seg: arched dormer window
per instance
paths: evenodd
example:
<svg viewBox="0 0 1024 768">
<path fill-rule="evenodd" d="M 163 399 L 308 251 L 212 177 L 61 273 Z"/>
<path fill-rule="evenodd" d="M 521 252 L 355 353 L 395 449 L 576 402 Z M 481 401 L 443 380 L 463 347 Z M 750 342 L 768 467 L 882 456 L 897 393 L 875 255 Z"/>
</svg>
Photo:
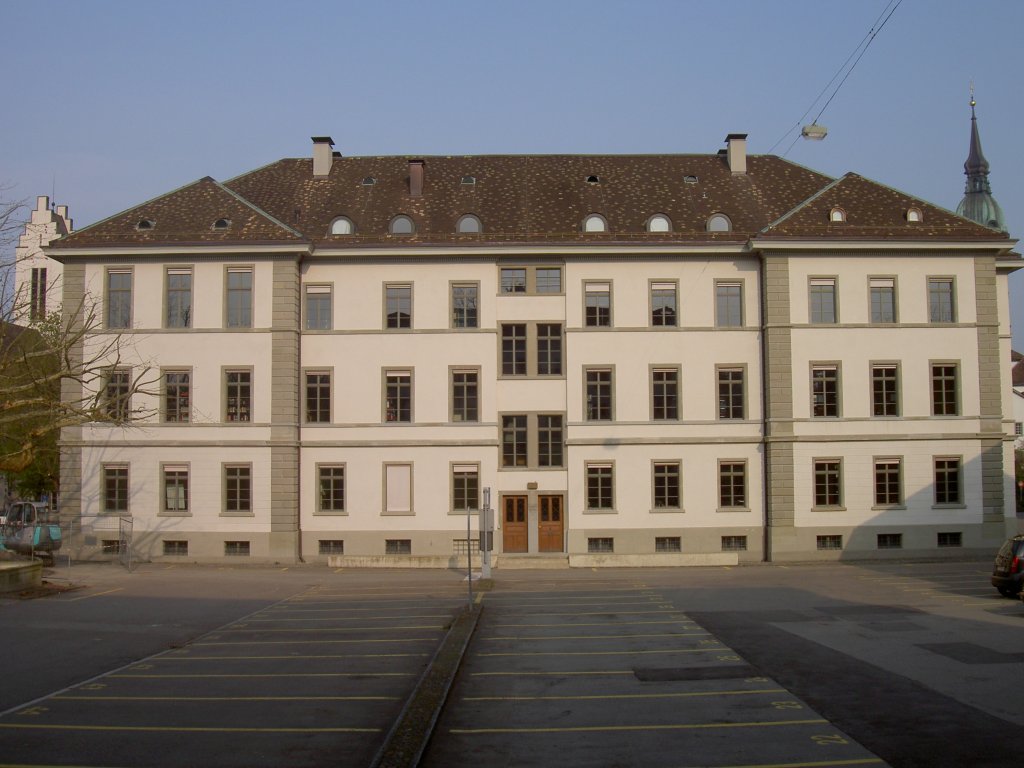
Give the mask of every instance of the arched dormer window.
<svg viewBox="0 0 1024 768">
<path fill-rule="evenodd" d="M 590 214 L 583 220 L 583 232 L 607 232 L 608 228 L 607 223 L 603 216 L 596 214 Z"/>
<path fill-rule="evenodd" d="M 225 230 L 229 229 L 231 224 L 230 220 L 226 218 L 220 218 L 215 221 L 213 225 L 213 229 L 218 231 Z"/>
<path fill-rule="evenodd" d="M 334 219 L 331 223 L 329 231 L 329 235 L 350 235 L 354 233 L 354 226 L 351 220 L 343 216 L 341 216 Z"/>
<path fill-rule="evenodd" d="M 833 223 L 846 223 L 846 212 L 842 208 L 836 207 L 831 209 L 829 216 L 829 221 Z"/>
<path fill-rule="evenodd" d="M 727 215 L 720 213 L 715 213 L 710 216 L 707 221 L 706 228 L 708 232 L 728 232 L 732 230 L 732 223 Z"/>
<path fill-rule="evenodd" d="M 151 230 L 155 227 L 155 223 L 152 219 L 143 218 L 138 221 L 136 225 L 137 230 Z"/>
<path fill-rule="evenodd" d="M 660 214 L 655 214 L 648 219 L 646 228 L 648 232 L 672 232 L 672 227 L 670 219 L 666 215 Z"/>
<path fill-rule="evenodd" d="M 403 215 L 397 215 L 391 221 L 389 227 L 389 233 L 395 235 L 410 235 L 415 233 L 415 225 L 413 221 L 409 216 Z"/>
<path fill-rule="evenodd" d="M 921 210 L 915 207 L 911 207 L 906 212 L 906 219 L 908 223 L 919 223 L 923 222 L 923 215 Z"/>
<path fill-rule="evenodd" d="M 482 225 L 480 219 L 474 215 L 470 214 L 466 214 L 459 218 L 456 225 L 456 231 L 460 234 L 478 234 L 482 232 Z"/>
</svg>

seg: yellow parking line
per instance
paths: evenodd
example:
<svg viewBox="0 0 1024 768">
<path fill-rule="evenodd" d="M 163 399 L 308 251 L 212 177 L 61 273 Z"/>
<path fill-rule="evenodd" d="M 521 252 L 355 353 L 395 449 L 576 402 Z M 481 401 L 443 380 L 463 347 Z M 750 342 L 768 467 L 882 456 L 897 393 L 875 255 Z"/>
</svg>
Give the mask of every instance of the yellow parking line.
<svg viewBox="0 0 1024 768">
<path fill-rule="evenodd" d="M 600 732 L 614 732 L 660 730 L 698 730 L 702 729 L 768 727 L 820 724 L 828 724 L 826 719 L 807 719 L 804 720 L 700 723 L 630 725 L 586 726 L 505 728 L 452 729 L 449 733 L 470 735 L 485 734 L 548 733 Z"/>
<path fill-rule="evenodd" d="M 498 641 L 542 641 L 565 640 L 598 640 L 644 638 L 682 637 L 699 636 L 708 636 L 708 632 L 697 632 L 695 633 L 662 633 L 640 634 L 608 635 L 594 635 L 574 636 L 556 635 L 548 637 L 518 636 L 500 636 L 481 638 L 485 640 Z"/>
<path fill-rule="evenodd" d="M 610 700 L 633 699 L 663 699 L 720 696 L 745 696 L 752 695 L 786 693 L 785 689 L 777 688 L 770 689 L 736 690 L 672 693 L 630 694 L 625 694 L 561 696 L 511 696 L 479 697 L 464 697 L 462 701 L 552 701 L 575 700 Z"/>
<path fill-rule="evenodd" d="M 113 593 L 124 589 L 123 587 L 119 587 L 101 592 L 91 594 L 65 600 L 62 602 L 70 602 L 84 600 Z"/>
<path fill-rule="evenodd" d="M 260 696 L 244 697 L 162 696 L 135 696 L 59 695 L 49 697 L 49 700 L 98 701 L 128 701 L 167 702 L 175 701 L 190 702 L 267 702 L 296 701 L 397 701 L 400 697 L 384 696 Z"/>
<path fill-rule="evenodd" d="M 628 649 L 609 651 L 531 651 L 529 656 L 585 656 L 608 655 L 629 655 L 652 654 L 721 652 L 728 650 L 725 646 L 694 649 L 667 649 L 645 650 L 632 650 Z M 477 656 L 484 657 L 522 656 L 524 652 L 520 651 L 514 652 L 481 653 Z"/>
<path fill-rule="evenodd" d="M 338 727 L 311 728 L 305 727 L 209 727 L 145 726 L 84 725 L 70 724 L 14 723 L 0 722 L 0 728 L 7 729 L 99 731 L 162 732 L 215 733 L 381 733 L 381 728 L 360 728 Z"/>
</svg>

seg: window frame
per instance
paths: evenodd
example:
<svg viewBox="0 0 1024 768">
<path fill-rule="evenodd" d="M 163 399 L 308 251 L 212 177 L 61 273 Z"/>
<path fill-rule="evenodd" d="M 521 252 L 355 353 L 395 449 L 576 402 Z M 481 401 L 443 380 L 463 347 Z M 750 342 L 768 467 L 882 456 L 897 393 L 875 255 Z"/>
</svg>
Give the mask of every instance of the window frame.
<svg viewBox="0 0 1024 768">
<path fill-rule="evenodd" d="M 498 264 L 498 297 L 520 296 L 549 297 L 565 296 L 565 267 L 564 263 L 545 262 L 530 264 L 514 263 Z M 558 271 L 558 291 L 540 289 L 539 275 L 540 271 Z"/>
<path fill-rule="evenodd" d="M 332 424 L 334 412 L 333 403 L 334 388 L 333 383 L 334 368 L 311 367 L 302 369 L 302 393 L 301 400 L 303 425 L 324 424 Z M 320 391 L 326 383 L 327 393 L 327 413 L 324 419 L 320 405 L 324 398 L 318 394 L 316 401 L 316 409 L 311 411 L 311 405 L 309 394 L 311 376 L 327 376 L 327 382 L 319 381 L 313 383 Z M 310 418 L 311 414 L 318 417 L 314 419 Z"/>
<path fill-rule="evenodd" d="M 680 316 L 678 279 L 652 279 L 648 279 L 648 319 L 650 328 L 680 328 Z M 669 318 L 664 313 L 658 323 L 658 317 L 655 313 L 655 291 L 667 293 L 670 289 L 672 293 L 672 311 L 671 322 L 666 322 Z"/>
<path fill-rule="evenodd" d="M 661 213 L 655 213 L 650 216 L 645 223 L 645 230 L 649 233 L 671 233 L 673 230 L 673 224 L 671 218 L 665 214 Z M 663 221 L 667 227 L 666 229 L 653 229 L 655 221 Z"/>
<path fill-rule="evenodd" d="M 718 506 L 716 511 L 720 512 L 727 511 L 750 511 L 749 500 L 749 492 L 748 463 L 746 459 L 718 459 L 717 465 L 718 471 Z M 737 504 L 736 481 L 731 481 L 727 498 L 725 481 L 729 478 L 739 478 L 739 492 L 741 496 Z"/>
<path fill-rule="evenodd" d="M 584 514 L 616 514 L 615 493 L 615 461 L 584 461 L 584 471 L 585 503 Z"/>
<path fill-rule="evenodd" d="M 961 402 L 961 385 L 960 362 L 952 360 L 929 360 L 929 367 L 930 396 L 931 407 L 930 412 L 932 417 L 956 417 L 962 415 Z M 940 368 L 953 370 L 951 376 L 945 373 L 937 375 L 936 370 Z M 951 382 L 952 396 L 948 391 Z M 941 390 L 937 389 L 937 385 L 942 385 Z"/>
<path fill-rule="evenodd" d="M 479 423 L 481 406 L 481 367 L 451 365 L 449 369 L 449 422 L 458 424 Z M 459 399 L 457 388 L 460 384 L 456 380 L 457 376 L 470 376 L 474 377 L 472 383 L 462 382 L 463 387 L 472 387 L 472 418 L 460 416 L 460 409 L 456 406 Z M 464 404 L 462 411 L 467 414 L 470 409 L 469 404 L 469 394 L 465 393 L 463 397 Z"/>
<path fill-rule="evenodd" d="M 251 423 L 253 419 L 253 393 L 254 371 L 253 367 L 235 366 L 226 366 L 221 369 L 221 378 L 223 385 L 223 422 L 228 423 Z M 231 404 L 232 396 L 231 392 L 233 386 L 246 389 L 245 400 L 247 401 L 246 418 L 231 418 Z M 248 382 L 230 382 L 230 376 L 239 374 L 248 374 Z M 240 402 L 237 406 L 238 413 L 242 411 Z M 237 397 L 241 400 L 241 391 Z"/>
<path fill-rule="evenodd" d="M 715 365 L 716 376 L 717 416 L 717 421 L 742 421 L 747 419 L 747 403 L 746 399 L 747 393 L 746 381 L 747 377 L 747 364 L 728 364 L 724 363 Z M 736 387 L 737 381 L 723 381 L 723 373 L 739 373 L 738 385 L 740 389 L 739 416 L 733 415 L 723 416 L 723 386 L 727 386 L 731 390 Z M 731 402 L 735 398 L 735 394 L 730 391 L 729 396 Z M 730 403 L 729 412 L 735 411 L 735 406 Z"/>
<path fill-rule="evenodd" d="M 812 325 L 837 325 L 839 320 L 838 276 L 813 275 L 808 277 L 808 323 Z M 823 296 L 828 294 L 820 291 L 816 292 L 814 288 L 820 288 L 830 286 L 831 304 L 831 319 L 821 319 L 825 316 L 822 311 L 821 302 L 816 301 L 816 296 Z"/>
<path fill-rule="evenodd" d="M 537 322 L 535 325 L 536 377 L 550 377 L 559 378 L 564 377 L 565 337 L 565 330 L 562 323 Z M 542 334 L 542 329 L 552 329 L 557 329 L 557 335 L 551 334 L 549 330 Z"/>
<path fill-rule="evenodd" d="M 413 284 L 409 282 L 384 282 L 383 287 L 383 306 L 384 310 L 383 327 L 386 331 L 408 331 L 413 329 L 414 293 Z M 394 313 L 391 312 L 392 300 L 392 292 L 407 291 L 407 299 L 403 300 L 396 292 L 394 297 L 397 302 Z M 402 311 L 403 304 L 407 304 L 408 310 L 407 317 L 403 318 Z M 394 314 L 394 324 L 392 320 L 392 314 Z"/>
<path fill-rule="evenodd" d="M 745 326 L 744 295 L 744 279 L 716 279 L 714 284 L 715 296 L 715 328 L 741 328 Z M 738 289 L 738 295 L 732 294 L 731 289 Z M 738 319 L 733 315 L 738 310 Z"/>
<path fill-rule="evenodd" d="M 957 303 L 956 299 L 957 289 L 955 276 L 939 275 L 929 275 L 926 280 L 928 315 L 928 324 L 943 325 L 950 325 L 958 322 Z M 937 319 L 933 300 L 935 296 L 948 298 L 948 305 L 949 319 Z M 948 285 L 948 293 L 938 292 L 933 291 L 933 286 Z M 940 311 L 945 307 L 939 307 Z"/>
<path fill-rule="evenodd" d="M 939 455 L 941 456 L 933 456 L 932 464 L 933 470 L 933 485 L 934 489 L 933 508 L 964 508 L 963 456 Z M 953 478 L 956 495 L 954 499 L 948 496 L 950 482 L 940 482 L 940 471 L 945 475 Z M 940 462 L 944 463 L 955 462 L 955 469 L 951 470 L 947 467 L 940 468 Z"/>
<path fill-rule="evenodd" d="M 456 514 L 463 515 L 480 512 L 481 506 L 480 462 L 464 461 L 449 461 L 449 514 Z M 465 496 L 466 504 L 459 507 L 460 495 Z M 463 478 L 466 487 L 460 488 L 460 477 Z M 474 488 L 468 487 L 471 478 Z M 472 493 L 473 499 L 469 498 Z"/>
<path fill-rule="evenodd" d="M 810 364 L 810 419 L 837 419 L 842 418 L 843 411 L 842 406 L 842 374 L 840 362 L 833 362 L 815 361 Z M 821 413 L 816 412 L 818 394 L 815 389 L 818 378 L 815 374 L 826 373 L 831 370 L 834 375 L 834 401 L 830 409 L 829 404 L 829 392 L 825 388 L 821 394 L 822 400 Z M 829 379 L 821 379 L 823 386 L 827 387 Z"/>
<path fill-rule="evenodd" d="M 348 516 L 347 497 L 348 490 L 347 479 L 347 462 L 316 462 L 315 467 L 315 478 L 316 482 L 315 493 L 316 498 L 314 515 L 323 516 Z M 324 501 L 325 479 L 330 485 L 330 496 L 331 506 L 325 506 Z M 325 477 L 325 470 L 333 472 L 340 471 L 340 477 Z M 340 481 L 340 507 L 337 503 L 337 489 L 336 484 Z"/>
<path fill-rule="evenodd" d="M 612 301 L 613 285 L 611 280 L 604 281 L 598 280 L 583 280 L 583 328 L 613 328 Z M 590 302 L 591 297 L 601 297 L 602 295 L 607 299 L 607 307 L 594 306 L 594 322 L 591 322 L 590 311 L 591 307 Z M 606 322 L 601 322 L 602 318 Z"/>
<path fill-rule="evenodd" d="M 716 211 L 709 215 L 705 223 L 705 231 L 709 233 L 727 233 L 733 231 L 733 223 L 730 217 L 721 211 Z M 724 225 L 724 229 L 718 225 L 719 221 Z"/>
<path fill-rule="evenodd" d="M 529 323 L 525 322 L 499 323 L 499 369 L 501 378 L 510 377 L 527 377 L 529 373 Z M 522 334 L 517 333 L 518 328 L 522 328 Z M 512 331 L 511 335 L 505 329 Z"/>
<path fill-rule="evenodd" d="M 503 470 L 530 468 L 529 436 L 530 414 L 526 413 L 503 413 L 499 415 L 500 433 L 499 446 L 500 450 L 499 459 L 499 467 Z"/>
<path fill-rule="evenodd" d="M 841 457 L 833 457 L 821 458 L 815 457 L 812 461 L 812 511 L 829 511 L 845 509 L 844 503 L 843 462 Z"/>
<path fill-rule="evenodd" d="M 192 517 L 191 506 L 190 462 L 161 462 L 160 466 L 161 480 L 161 500 L 159 516 L 170 517 Z M 182 475 L 184 480 L 184 506 L 172 508 L 169 502 L 169 488 L 181 486 L 176 482 L 172 485 L 169 480 L 172 473 L 179 482 Z"/>
<path fill-rule="evenodd" d="M 163 328 L 173 330 L 189 329 L 193 327 L 194 305 L 194 271 L 191 265 L 169 265 L 164 268 L 163 313 Z M 180 277 L 188 276 L 187 289 L 172 288 L 172 277 Z M 187 306 L 182 306 L 183 302 L 179 300 L 172 302 L 172 289 L 176 297 L 180 294 L 187 293 Z M 172 307 L 177 309 L 179 316 L 184 309 L 184 317 L 172 317 Z"/>
<path fill-rule="evenodd" d="M 683 508 L 682 495 L 683 491 L 682 482 L 682 461 L 677 459 L 667 460 L 651 459 L 651 477 L 652 485 L 651 510 L 656 513 L 673 512 L 681 512 Z M 673 481 L 675 485 L 674 491 L 675 497 L 675 504 L 670 503 L 672 490 L 670 486 Z M 665 469 L 671 470 L 667 473 L 658 471 Z M 658 503 L 661 498 L 665 503 Z"/>
<path fill-rule="evenodd" d="M 102 500 L 102 515 L 131 516 L 131 479 L 130 464 L 125 462 L 110 462 L 101 464 Z"/>
<path fill-rule="evenodd" d="M 581 222 L 580 231 L 585 234 L 605 233 L 609 233 L 609 224 L 606 217 L 596 212 L 593 212 L 586 215 Z M 592 228 L 590 223 L 596 223 L 599 228 Z"/>
<path fill-rule="evenodd" d="M 113 422 L 124 422 L 131 419 L 132 411 L 131 406 L 132 368 L 124 366 L 114 366 L 104 370 L 103 379 L 103 410 Z M 114 382 L 115 377 L 119 378 L 124 377 L 123 381 Z"/>
<path fill-rule="evenodd" d="M 651 422 L 678 422 L 682 420 L 681 374 L 681 365 L 662 365 L 650 364 L 649 369 L 649 413 Z M 660 396 L 663 399 L 672 399 L 671 406 L 666 402 L 660 407 L 664 414 L 659 417 L 659 385 L 663 390 L 667 389 L 665 385 L 671 385 L 671 392 L 663 391 Z M 674 379 L 670 382 L 656 380 L 659 374 L 672 374 Z"/>
<path fill-rule="evenodd" d="M 220 517 L 255 517 L 254 503 L 252 462 L 222 462 L 221 467 L 222 493 L 222 503 Z M 232 508 L 232 490 L 237 494 Z M 238 473 L 235 477 L 231 477 L 228 473 Z M 237 486 L 232 489 L 233 481 Z"/>
<path fill-rule="evenodd" d="M 902 404 L 901 367 L 899 361 L 870 361 L 869 366 L 869 382 L 871 401 L 871 418 L 898 418 L 903 414 Z M 891 406 L 895 413 L 878 413 L 879 407 L 888 411 L 889 405 L 886 401 L 888 378 L 879 377 L 877 373 L 884 370 L 893 370 L 891 381 L 895 391 L 894 401 Z M 882 402 L 878 401 L 881 394 Z"/>
<path fill-rule="evenodd" d="M 450 312 L 450 328 L 458 330 L 476 329 L 480 327 L 480 281 L 449 281 Z M 459 306 L 460 297 L 456 297 L 457 289 L 472 289 L 474 294 L 472 298 L 474 305 L 471 309 Z M 467 319 L 472 311 L 472 323 L 467 322 L 463 324 L 458 323 L 460 310 Z"/>
<path fill-rule="evenodd" d="M 565 451 L 566 419 L 564 414 L 557 412 L 543 412 L 534 414 L 536 426 L 536 467 L 540 469 L 563 469 L 565 465 Z M 557 428 L 550 424 L 542 426 L 541 419 L 557 419 L 561 423 Z M 557 433 L 560 438 L 556 441 L 552 439 L 541 439 L 545 435 Z M 558 463 L 554 463 L 555 452 L 550 448 L 557 445 Z M 529 417 L 528 420 L 528 466 L 532 466 L 529 461 Z"/>
<path fill-rule="evenodd" d="M 303 283 L 303 327 L 305 331 L 320 332 L 333 330 L 333 283 Z M 326 296 L 326 325 L 323 324 L 323 308 L 318 308 L 315 314 L 311 310 L 311 301 L 317 296 L 319 304 L 324 296 Z M 320 321 L 317 325 L 313 324 L 314 317 Z"/>
<path fill-rule="evenodd" d="M 481 219 L 473 213 L 467 213 L 460 216 L 457 220 L 455 230 L 456 234 L 483 234 L 483 227 Z M 463 229 L 463 226 L 469 222 L 475 223 L 475 229 Z"/>
<path fill-rule="evenodd" d="M 414 464 L 410 461 L 387 461 L 382 463 L 382 498 L 381 515 L 386 516 L 415 516 L 415 487 Z M 407 468 L 408 509 L 392 508 L 389 492 L 388 474 L 390 468 Z"/>
<path fill-rule="evenodd" d="M 174 424 L 192 424 L 193 383 L 192 372 L 192 367 L 170 367 L 161 369 L 160 373 L 161 389 L 160 396 L 161 400 L 160 417 L 161 423 Z M 170 418 L 171 411 L 168 407 L 170 395 L 170 383 L 167 376 L 184 375 L 188 378 L 183 383 L 185 388 L 184 405 L 180 401 L 182 397 L 180 391 L 175 395 L 176 403 L 174 410 L 175 418 Z M 180 387 L 182 382 L 177 382 L 176 386 Z"/>
<path fill-rule="evenodd" d="M 255 327 L 255 265 L 224 265 L 224 329 L 250 329 Z M 249 278 L 249 286 L 240 288 L 231 286 L 231 275 L 247 274 Z M 232 295 L 244 296 L 248 294 L 247 306 L 232 307 Z M 236 311 L 242 313 L 238 316 L 233 315 Z"/>
<path fill-rule="evenodd" d="M 415 220 L 409 215 L 400 213 L 391 218 L 388 225 L 388 234 L 392 236 L 407 237 L 417 234 L 417 228 Z M 408 224 L 408 231 L 404 231 L 406 223 Z M 400 224 L 403 231 L 398 230 Z"/>
<path fill-rule="evenodd" d="M 339 215 L 332 219 L 329 225 L 328 232 L 328 236 L 336 236 L 347 237 L 355 234 L 356 230 L 354 222 L 348 217 L 343 215 Z M 341 232 L 335 231 L 337 226 L 342 223 L 347 224 L 348 230 L 347 232 Z"/>
<path fill-rule="evenodd" d="M 386 367 L 381 370 L 382 384 L 382 424 L 415 424 L 414 396 L 415 392 L 414 381 L 414 369 L 410 367 Z M 400 388 L 396 392 L 397 403 L 393 408 L 389 406 L 390 400 L 389 388 L 393 386 Z M 403 390 L 407 397 L 408 402 L 406 408 L 402 407 L 402 398 Z M 395 418 L 387 418 L 393 410 Z M 407 418 L 400 418 L 407 412 Z M 404 383 L 398 379 L 405 379 Z M 389 382 L 393 378 L 395 382 Z"/>
<path fill-rule="evenodd" d="M 609 365 L 583 366 L 583 422 L 612 422 L 616 420 L 615 415 L 615 365 Z M 607 398 L 608 402 L 606 407 L 599 402 L 595 407 L 591 408 L 591 395 L 590 391 L 592 386 L 598 387 L 602 390 L 607 389 L 607 393 L 599 392 L 595 395 L 602 399 Z M 591 375 L 607 374 L 607 381 L 591 381 Z M 602 415 L 606 410 L 608 415 Z"/>
<path fill-rule="evenodd" d="M 897 509 L 904 508 L 905 503 L 903 477 L 903 457 L 893 456 L 873 457 L 872 465 L 873 471 L 873 502 L 872 509 Z"/>
<path fill-rule="evenodd" d="M 123 330 L 133 328 L 134 267 L 106 267 L 104 274 L 104 312 L 105 328 Z M 127 275 L 127 287 L 113 287 L 111 279 L 114 275 Z M 119 312 L 119 316 L 115 319 L 114 315 L 115 305 Z M 121 311 L 126 312 L 127 317 L 120 317 Z M 114 300 L 117 296 L 116 306 Z"/>
<path fill-rule="evenodd" d="M 894 325 L 899 323 L 898 281 L 896 275 L 870 275 L 867 280 L 868 288 L 869 323 L 873 325 Z M 876 316 L 875 297 L 875 288 L 880 290 L 888 289 L 891 299 L 892 319 L 884 319 L 885 314 L 880 302 Z M 885 282 L 891 283 L 891 285 L 880 285 Z M 885 295 L 879 292 L 879 296 Z M 876 281 L 879 285 L 875 285 Z"/>
</svg>

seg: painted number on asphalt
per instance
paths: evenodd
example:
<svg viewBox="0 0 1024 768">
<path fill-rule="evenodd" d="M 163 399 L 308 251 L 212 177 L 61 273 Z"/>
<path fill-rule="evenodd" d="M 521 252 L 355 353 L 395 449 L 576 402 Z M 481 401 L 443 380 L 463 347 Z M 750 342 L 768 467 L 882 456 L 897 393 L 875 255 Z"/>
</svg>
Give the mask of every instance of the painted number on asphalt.
<svg viewBox="0 0 1024 768">
<path fill-rule="evenodd" d="M 842 736 L 836 735 L 816 735 L 811 737 L 812 741 L 819 745 L 825 746 L 832 745 L 844 745 L 849 743 Z"/>
<path fill-rule="evenodd" d="M 802 705 L 798 702 L 794 701 L 777 701 L 771 703 L 773 708 L 781 710 L 790 709 L 802 709 Z"/>
<path fill-rule="evenodd" d="M 740 661 L 739 656 L 735 655 L 719 655 L 716 660 L 723 661 Z"/>
<path fill-rule="evenodd" d="M 35 706 L 20 711 L 16 714 L 23 716 L 38 716 L 47 712 L 49 708 L 41 706 Z"/>
</svg>

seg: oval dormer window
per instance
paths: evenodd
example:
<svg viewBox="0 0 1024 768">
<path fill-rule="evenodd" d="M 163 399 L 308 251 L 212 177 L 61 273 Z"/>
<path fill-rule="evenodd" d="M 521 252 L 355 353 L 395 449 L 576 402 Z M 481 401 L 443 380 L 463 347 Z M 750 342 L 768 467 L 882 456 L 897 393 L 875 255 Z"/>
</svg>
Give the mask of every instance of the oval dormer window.
<svg viewBox="0 0 1024 768">
<path fill-rule="evenodd" d="M 668 217 L 662 214 L 655 214 L 647 221 L 647 232 L 671 232 L 672 230 L 671 222 Z"/>
<path fill-rule="evenodd" d="M 331 222 L 329 233 L 331 235 L 350 235 L 354 233 L 354 226 L 351 220 L 343 216 L 342 217 L 338 217 Z"/>
<path fill-rule="evenodd" d="M 921 223 L 923 220 L 923 216 L 921 210 L 913 206 L 906 211 L 906 220 L 910 223 Z"/>
<path fill-rule="evenodd" d="M 480 219 L 471 214 L 467 214 L 459 218 L 457 225 L 457 233 L 464 234 L 478 234 L 482 232 L 482 225 Z"/>
<path fill-rule="evenodd" d="M 411 235 L 415 233 L 415 226 L 413 221 L 409 216 L 403 215 L 398 215 L 391 220 L 389 227 L 389 233 L 395 235 Z"/>
<path fill-rule="evenodd" d="M 717 213 L 712 215 L 708 218 L 706 227 L 708 232 L 730 232 L 732 228 L 731 220 L 725 215 L 721 213 Z"/>
<path fill-rule="evenodd" d="M 846 223 L 846 212 L 842 209 L 837 207 L 831 209 L 829 216 L 830 223 Z"/>
<path fill-rule="evenodd" d="M 583 232 L 607 232 L 608 230 L 607 223 L 603 216 L 596 214 L 591 214 L 584 219 L 583 226 Z"/>
<path fill-rule="evenodd" d="M 153 220 L 144 218 L 138 221 L 136 225 L 136 230 L 151 230 L 155 227 L 155 223 Z"/>
<path fill-rule="evenodd" d="M 586 183 L 591 184 L 599 184 L 601 181 L 600 177 L 596 175 L 589 175 L 586 179 Z"/>
<path fill-rule="evenodd" d="M 362 185 L 367 186 L 371 186 L 376 184 L 376 179 L 372 176 L 367 176 L 362 179 Z"/>
<path fill-rule="evenodd" d="M 223 218 L 219 218 L 214 222 L 213 227 L 214 230 L 226 230 L 230 228 L 231 222 L 229 219 Z"/>
</svg>

